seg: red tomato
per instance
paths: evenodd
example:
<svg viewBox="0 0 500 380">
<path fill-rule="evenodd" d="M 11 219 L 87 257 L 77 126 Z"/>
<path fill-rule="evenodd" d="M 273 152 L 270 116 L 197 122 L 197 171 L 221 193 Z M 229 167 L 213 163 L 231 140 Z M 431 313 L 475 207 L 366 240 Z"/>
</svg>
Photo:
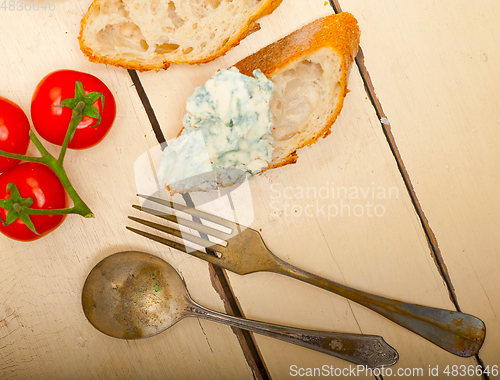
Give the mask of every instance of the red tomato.
<svg viewBox="0 0 500 380">
<path fill-rule="evenodd" d="M 6 152 L 25 155 L 27 151 L 30 140 L 29 136 L 30 126 L 27 116 L 19 106 L 7 99 L 0 97 L 0 149 Z M 21 161 L 4 157 L 0 157 L 0 172 L 6 171 L 16 165 Z"/>
<path fill-rule="evenodd" d="M 65 189 L 58 178 L 49 167 L 40 163 L 28 162 L 24 162 L 0 175 L 0 199 L 8 199 L 12 196 L 6 191 L 8 183 L 14 183 L 17 187 L 21 196 L 25 198 L 31 197 L 34 201 L 30 207 L 34 209 L 59 209 L 68 207 L 68 199 Z M 0 222 L 0 232 L 13 239 L 24 241 L 32 241 L 46 235 L 57 228 L 64 220 L 66 215 L 29 215 L 39 236 L 33 232 L 19 219 L 6 227 Z M 0 216 L 2 221 L 6 221 L 8 211 L 0 207 Z"/>
<path fill-rule="evenodd" d="M 78 81 L 82 82 L 85 93 L 98 92 L 104 95 L 104 109 L 100 99 L 92 103 L 99 111 L 102 118 L 101 124 L 95 125 L 99 122 L 96 118 L 85 116 L 80 123 L 68 147 L 72 149 L 86 149 L 98 144 L 108 133 L 114 121 L 116 113 L 116 105 L 114 97 L 108 88 L 101 80 L 90 74 L 71 70 L 60 70 L 48 74 L 38 85 L 33 96 L 31 106 L 31 116 L 34 127 L 41 137 L 50 142 L 62 146 L 72 115 L 72 109 L 65 107 L 58 107 L 64 99 L 75 98 L 75 83 Z"/>
</svg>

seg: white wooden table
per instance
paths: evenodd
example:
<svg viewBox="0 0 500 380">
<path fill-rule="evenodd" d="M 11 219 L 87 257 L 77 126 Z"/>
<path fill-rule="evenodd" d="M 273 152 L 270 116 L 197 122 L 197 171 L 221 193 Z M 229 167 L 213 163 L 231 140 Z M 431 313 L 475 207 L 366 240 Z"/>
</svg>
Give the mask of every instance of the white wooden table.
<svg viewBox="0 0 500 380">
<path fill-rule="evenodd" d="M 186 97 L 220 68 L 225 67 L 307 23 L 335 11 L 325 0 L 284 0 L 279 8 L 261 21 L 261 28 L 222 58 L 202 66 L 174 66 L 163 72 L 132 73 L 122 69 L 89 63 L 78 48 L 77 34 L 91 0 L 54 0 L 54 10 L 9 10 L 9 1 L 0 11 L 0 95 L 17 103 L 29 114 L 31 95 L 39 80 L 53 70 L 68 68 L 92 73 L 103 80 L 117 97 L 118 114 L 114 127 L 102 143 L 88 151 L 68 151 L 66 167 L 75 187 L 97 216 L 92 220 L 70 215 L 58 230 L 38 241 L 22 244 L 0 235 L 0 379 L 250 379 L 327 378 L 356 366 L 329 356 L 258 335 L 252 337 L 256 350 L 250 350 L 244 336 L 229 327 L 193 318 L 184 320 L 167 331 L 152 338 L 127 341 L 107 337 L 88 324 L 81 307 L 81 288 L 88 272 L 99 260 L 117 251 L 138 250 L 158 255 L 168 261 L 181 273 L 193 298 L 205 306 L 231 314 L 235 303 L 247 318 L 311 329 L 380 335 L 400 352 L 400 361 L 381 374 L 359 371 L 344 378 L 497 378 L 500 361 L 500 298 L 498 290 L 500 203 L 500 48 L 500 2 L 495 0 L 457 1 L 339 0 L 334 8 L 352 13 L 358 20 L 362 34 L 361 52 L 349 76 L 349 89 L 344 108 L 329 137 L 299 152 L 298 163 L 249 180 L 253 214 L 252 228 L 260 230 L 268 246 L 278 256 L 303 269 L 359 289 L 400 300 L 470 313 L 482 319 L 487 327 L 486 342 L 477 357 L 459 358 L 368 310 L 335 295 L 277 274 L 261 273 L 243 276 L 223 272 L 187 255 L 136 236 L 125 229 L 138 189 L 145 184 L 136 180 L 138 158 L 156 148 L 162 138 L 169 140 L 179 132 Z M 461 372 L 481 364 L 491 372 L 484 377 Z M 146 113 L 145 98 L 149 101 L 155 115 Z M 221 275 L 228 281 L 229 288 L 222 290 Z M 138 96 L 140 85 L 146 97 Z"/>
</svg>

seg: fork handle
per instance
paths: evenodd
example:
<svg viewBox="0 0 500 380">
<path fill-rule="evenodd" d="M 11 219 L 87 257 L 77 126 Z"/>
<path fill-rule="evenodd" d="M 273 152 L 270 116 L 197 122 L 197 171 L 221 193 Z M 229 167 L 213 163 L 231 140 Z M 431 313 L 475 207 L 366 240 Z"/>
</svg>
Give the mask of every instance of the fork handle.
<svg viewBox="0 0 500 380">
<path fill-rule="evenodd" d="M 481 320 L 474 316 L 460 312 L 412 304 L 382 297 L 348 287 L 304 271 L 285 262 L 275 256 L 278 264 L 272 271 L 292 277 L 335 293 L 364 306 L 376 312 L 394 322 L 423 337 L 447 351 L 462 357 L 468 357 L 476 354 L 481 347 L 485 337 L 486 329 L 484 324 Z"/>
<path fill-rule="evenodd" d="M 301 329 L 266 323 L 232 316 L 214 311 L 204 307 L 191 300 L 191 304 L 187 311 L 188 315 L 226 324 L 235 327 L 294 344 L 330 355 L 358 365 L 374 368 L 393 365 L 399 360 L 399 354 L 379 336 L 328 332 Z"/>
</svg>

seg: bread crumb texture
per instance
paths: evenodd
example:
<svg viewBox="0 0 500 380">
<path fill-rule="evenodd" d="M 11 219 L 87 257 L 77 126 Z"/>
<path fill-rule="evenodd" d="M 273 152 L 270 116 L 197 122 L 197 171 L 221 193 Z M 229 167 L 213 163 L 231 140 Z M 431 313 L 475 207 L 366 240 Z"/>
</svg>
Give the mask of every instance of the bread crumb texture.
<svg viewBox="0 0 500 380">
<path fill-rule="evenodd" d="M 258 19 L 274 11 L 280 4 L 282 0 L 94 0 L 82 20 L 79 38 L 81 51 L 93 62 L 103 63 L 140 71 L 166 69 L 172 64 L 188 63 L 197 64 L 208 62 L 223 55 L 250 33 L 258 29 Z"/>
<path fill-rule="evenodd" d="M 276 86 L 270 105 L 274 120 L 272 135 L 274 139 L 273 148 L 273 157 L 268 169 L 279 167 L 297 162 L 297 150 L 315 143 L 319 138 L 329 136 L 332 126 L 342 109 L 344 98 L 348 92 L 347 80 L 350 69 L 358 50 L 360 36 L 360 32 L 356 19 L 350 13 L 344 12 L 337 15 L 326 16 L 311 23 L 239 62 L 235 66 L 244 74 L 249 75 L 256 69 L 260 69 Z"/>
<path fill-rule="evenodd" d="M 269 110 L 271 114 L 272 154 L 271 160 L 267 166 L 260 169 L 259 174 L 269 169 L 276 168 L 295 163 L 298 159 L 297 150 L 313 144 L 320 138 L 330 135 L 332 126 L 342 109 L 345 96 L 348 92 L 347 81 L 351 66 L 358 51 L 360 32 L 356 19 L 350 13 L 339 13 L 321 18 L 311 23 L 240 61 L 235 66 L 242 74 L 250 77 L 258 70 L 272 82 L 274 89 L 269 100 Z M 215 175 L 211 170 L 209 178 L 203 176 L 195 178 L 191 176 L 189 183 L 179 181 L 173 186 L 165 184 L 170 193 L 196 191 L 206 191 L 234 185 L 246 176 L 244 171 L 227 173 L 227 168 L 222 166 L 217 168 Z M 179 160 L 167 157 L 163 163 L 165 167 L 181 164 Z M 196 153 L 203 150 L 192 145 L 187 147 Z M 224 97 L 223 103 L 231 102 Z M 225 136 L 217 134 L 214 139 Z M 231 128 L 232 123 L 228 122 L 227 128 Z M 234 92 L 228 89 L 228 96 Z M 236 170 L 233 165 L 229 170 Z"/>
</svg>

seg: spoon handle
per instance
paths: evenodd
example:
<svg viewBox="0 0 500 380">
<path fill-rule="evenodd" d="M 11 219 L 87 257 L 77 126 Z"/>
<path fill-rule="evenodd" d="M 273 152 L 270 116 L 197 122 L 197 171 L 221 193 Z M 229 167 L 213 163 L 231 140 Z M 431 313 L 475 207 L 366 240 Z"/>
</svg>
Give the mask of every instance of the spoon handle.
<svg viewBox="0 0 500 380">
<path fill-rule="evenodd" d="M 441 309 L 408 303 L 394 300 L 354 289 L 320 277 L 295 267 L 283 261 L 275 256 L 277 265 L 273 271 L 295 278 L 337 294 L 364 306 L 376 312 L 392 321 L 425 338 L 447 351 L 462 357 L 468 357 L 477 353 L 483 344 L 486 330 L 483 321 L 474 316 L 460 312 Z"/>
<path fill-rule="evenodd" d="M 272 324 L 240 318 L 217 312 L 202 306 L 191 300 L 191 304 L 186 311 L 186 316 L 194 316 L 225 324 L 284 341 L 321 352 L 353 363 L 371 368 L 394 365 L 399 359 L 398 353 L 379 336 L 328 332 L 301 329 Z"/>
</svg>

